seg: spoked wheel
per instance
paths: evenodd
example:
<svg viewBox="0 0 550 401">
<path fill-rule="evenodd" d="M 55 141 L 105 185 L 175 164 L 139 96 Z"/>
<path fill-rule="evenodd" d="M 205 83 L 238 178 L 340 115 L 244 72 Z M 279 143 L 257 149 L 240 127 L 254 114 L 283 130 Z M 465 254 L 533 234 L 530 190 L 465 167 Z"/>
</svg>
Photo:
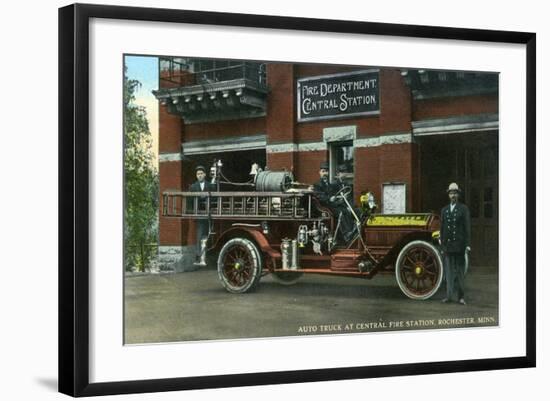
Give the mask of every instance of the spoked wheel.
<svg viewBox="0 0 550 401">
<path fill-rule="evenodd" d="M 219 278 L 226 290 L 232 293 L 244 293 L 252 290 L 258 285 L 262 271 L 262 262 L 261 255 L 256 245 L 251 241 L 245 238 L 233 238 L 225 244 L 220 252 L 218 259 L 218 274 Z"/>
<path fill-rule="evenodd" d="M 441 284 L 443 276 L 443 265 L 441 257 L 437 249 L 431 244 L 425 241 L 417 240 L 409 243 L 402 249 L 398 256 L 395 269 L 396 277 L 399 286 L 403 293 L 410 298 L 418 300 L 430 299 L 438 290 Z"/>
<path fill-rule="evenodd" d="M 296 283 L 303 275 L 303 273 L 285 272 L 273 272 L 272 275 L 275 281 L 283 285 L 292 285 Z"/>
</svg>

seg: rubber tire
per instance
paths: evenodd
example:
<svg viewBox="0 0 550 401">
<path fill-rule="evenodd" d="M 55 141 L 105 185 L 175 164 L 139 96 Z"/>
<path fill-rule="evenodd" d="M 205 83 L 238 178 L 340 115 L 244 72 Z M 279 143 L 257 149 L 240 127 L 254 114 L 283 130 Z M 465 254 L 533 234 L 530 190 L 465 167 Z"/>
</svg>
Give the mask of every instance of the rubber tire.
<svg viewBox="0 0 550 401">
<path fill-rule="evenodd" d="M 273 280 L 282 285 L 286 285 L 288 286 L 296 284 L 296 283 L 303 275 L 303 273 L 296 273 L 276 272 L 272 272 L 272 274 Z"/>
<path fill-rule="evenodd" d="M 409 243 L 403 247 L 398 256 L 395 265 L 395 273 L 397 282 L 402 292 L 408 297 L 415 300 L 425 300 L 430 298 L 438 292 L 442 282 L 444 273 L 443 268 L 443 264 L 440 253 L 436 247 L 428 242 L 420 240 L 416 240 Z M 402 265 L 406 254 L 411 250 L 409 249 L 420 246 L 426 248 L 430 251 L 435 260 L 436 266 L 438 270 L 435 284 L 431 290 L 425 294 L 420 295 L 410 291 L 406 284 L 402 281 L 401 276 Z"/>
<path fill-rule="evenodd" d="M 217 264 L 218 277 L 226 290 L 231 293 L 239 294 L 253 291 L 257 286 L 261 278 L 263 266 L 263 262 L 260 251 L 254 242 L 246 238 L 233 238 L 226 243 L 222 248 L 219 254 Z M 224 270 L 224 259 L 227 254 L 237 246 L 242 247 L 248 254 L 252 261 L 251 272 L 251 276 L 244 284 L 239 286 L 231 283 Z"/>
</svg>

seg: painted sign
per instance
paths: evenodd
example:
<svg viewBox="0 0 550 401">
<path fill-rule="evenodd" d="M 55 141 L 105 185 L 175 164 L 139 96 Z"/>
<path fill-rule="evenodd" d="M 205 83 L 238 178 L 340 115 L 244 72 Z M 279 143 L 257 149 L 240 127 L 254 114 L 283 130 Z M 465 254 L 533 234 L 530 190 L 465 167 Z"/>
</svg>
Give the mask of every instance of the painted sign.
<svg viewBox="0 0 550 401">
<path fill-rule="evenodd" d="M 400 214 L 406 212 L 406 188 L 405 184 L 401 183 L 383 183 L 383 214 Z"/>
<path fill-rule="evenodd" d="M 379 70 L 362 70 L 353 72 L 304 78 L 297 80 L 297 96 L 298 118 L 299 122 L 367 115 L 379 114 L 380 110 Z"/>
<path fill-rule="evenodd" d="M 376 215 L 376 214 L 367 219 L 367 225 L 370 227 L 400 226 L 402 227 L 407 226 L 418 227 L 422 227 L 426 226 L 431 214 L 412 214 L 390 215 Z"/>
</svg>

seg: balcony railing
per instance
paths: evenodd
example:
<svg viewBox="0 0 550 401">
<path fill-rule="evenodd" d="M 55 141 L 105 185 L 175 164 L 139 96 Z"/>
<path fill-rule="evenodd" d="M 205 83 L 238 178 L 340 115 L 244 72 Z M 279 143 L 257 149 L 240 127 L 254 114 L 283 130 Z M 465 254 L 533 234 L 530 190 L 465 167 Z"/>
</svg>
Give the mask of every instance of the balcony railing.
<svg viewBox="0 0 550 401">
<path fill-rule="evenodd" d="M 226 67 L 210 69 L 192 73 L 179 66 L 175 65 L 180 63 L 173 62 L 169 64 L 171 67 L 161 71 L 160 78 L 178 86 L 182 86 L 205 85 L 220 82 L 244 79 L 253 82 L 261 88 L 266 88 L 266 77 L 265 64 L 245 63 Z"/>
<path fill-rule="evenodd" d="M 205 62 L 193 62 L 199 71 L 192 72 L 189 64 L 183 59 L 164 58 L 160 60 L 160 89 L 152 92 L 164 107 L 165 105 L 169 113 L 181 116 L 189 124 L 237 119 L 263 117 L 266 112 L 266 101 L 268 90 L 266 80 L 266 65 L 261 63 L 225 61 Z"/>
</svg>

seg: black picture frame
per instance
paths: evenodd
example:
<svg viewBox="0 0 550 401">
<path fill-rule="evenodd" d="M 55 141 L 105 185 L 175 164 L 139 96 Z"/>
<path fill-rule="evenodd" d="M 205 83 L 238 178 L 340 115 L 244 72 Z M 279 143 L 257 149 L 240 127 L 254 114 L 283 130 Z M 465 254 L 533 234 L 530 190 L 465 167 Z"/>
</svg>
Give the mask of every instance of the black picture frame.
<svg viewBox="0 0 550 401">
<path fill-rule="evenodd" d="M 536 93 L 536 34 L 532 33 L 347 21 L 163 9 L 77 4 L 59 8 L 59 391 L 72 396 L 87 396 L 227 387 L 364 378 L 535 367 L 536 362 L 536 251 L 535 149 Z M 89 23 L 92 18 L 182 23 L 343 33 L 493 42 L 525 45 L 526 51 L 526 182 L 527 186 L 526 233 L 526 317 L 526 354 L 518 357 L 373 366 L 254 373 L 114 382 L 90 383 L 89 376 L 89 226 L 90 188 L 88 179 L 89 169 Z"/>
</svg>

